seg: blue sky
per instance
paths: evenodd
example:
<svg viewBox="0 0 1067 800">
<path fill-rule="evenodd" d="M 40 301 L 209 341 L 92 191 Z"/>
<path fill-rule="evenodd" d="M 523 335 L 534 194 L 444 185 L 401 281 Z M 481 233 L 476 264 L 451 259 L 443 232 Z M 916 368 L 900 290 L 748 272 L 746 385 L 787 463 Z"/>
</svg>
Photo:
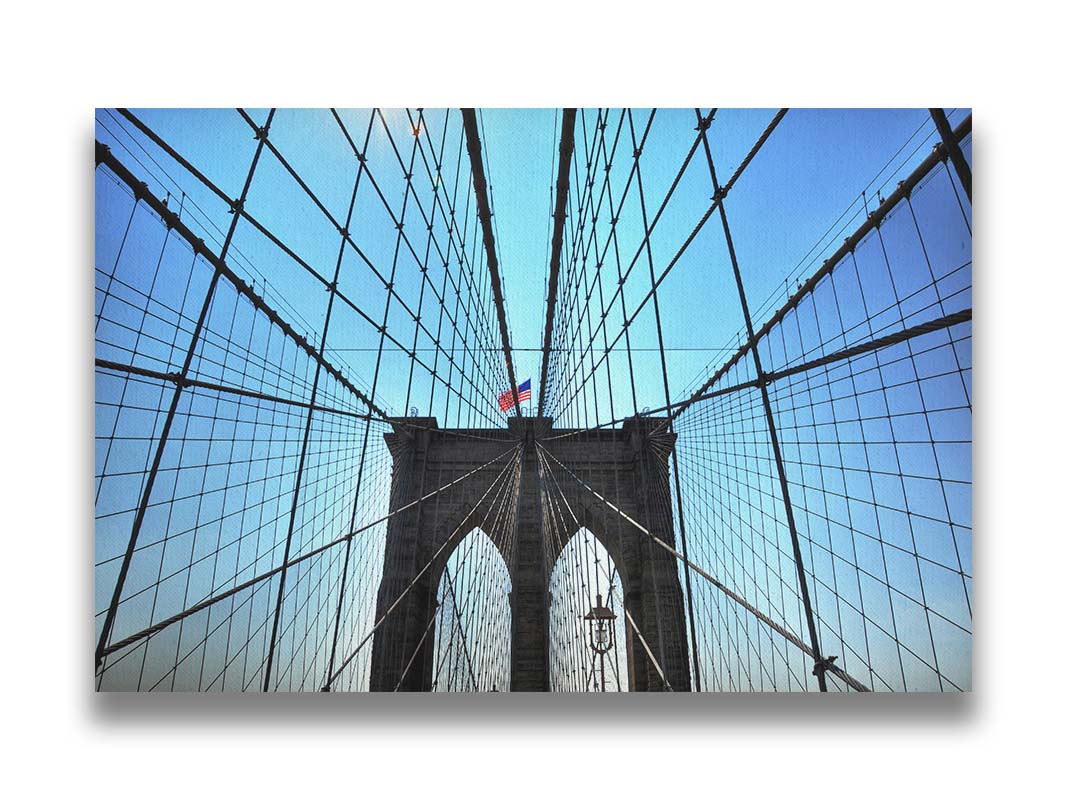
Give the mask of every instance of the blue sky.
<svg viewBox="0 0 1067 800">
<path fill-rule="evenodd" d="M 921 124 L 929 134 L 929 113 L 924 109 L 883 110 L 794 109 L 789 114 L 745 174 L 729 205 L 731 227 L 753 312 L 771 298 L 780 299 L 784 280 L 796 272 L 806 278 L 805 265 L 823 260 L 804 257 L 835 222 L 865 188 Z M 516 347 L 541 348 L 548 243 L 551 230 L 550 193 L 555 177 L 557 112 L 553 110 L 484 110 L 486 144 L 491 165 L 501 264 Z M 676 311 L 664 322 L 667 347 L 712 348 L 725 344 L 744 326 L 724 248 L 711 260 L 692 259 L 677 266 L 661 290 L 662 302 Z M 695 115 L 691 109 L 657 111 L 657 122 L 642 166 L 650 205 L 663 195 L 692 139 Z M 721 182 L 726 180 L 770 120 L 775 110 L 725 110 L 718 112 L 711 136 Z M 665 263 L 708 206 L 711 193 L 704 164 L 692 164 L 693 180 L 684 181 L 673 204 L 686 212 L 665 216 L 657 238 L 656 262 Z M 707 352 L 671 355 L 669 365 L 675 385 L 682 389 L 713 357 Z M 537 378 L 540 370 L 540 352 L 517 353 L 517 372 Z M 892 162 L 902 178 L 929 150 L 933 140 L 910 159 L 899 156 Z M 662 388 L 653 383 L 640 405 L 663 406 Z M 721 239 L 717 226 L 708 226 L 707 239 L 718 245 Z M 576 128 L 576 158 L 581 157 L 581 119 Z M 653 367 L 658 361 L 658 354 L 639 357 Z M 880 180 L 868 193 L 873 209 Z M 636 125 L 648 115 L 640 112 Z"/>
<path fill-rule="evenodd" d="M 912 152 L 932 130 L 926 110 L 794 110 L 790 111 L 730 197 L 729 215 L 748 296 L 757 325 L 782 299 L 786 278 L 811 272 L 822 258 L 805 257 L 846 210 L 851 212 L 835 230 L 837 242 L 857 223 L 858 196 L 889 162 L 893 167 L 868 191 L 870 201 L 887 178 L 900 179 L 927 153 L 934 140 Z M 539 351 L 542 343 L 552 187 L 557 155 L 557 111 L 550 109 L 485 109 L 482 130 L 491 180 L 501 269 L 514 345 Z M 730 344 L 743 325 L 718 225 L 706 225 L 699 242 L 686 254 L 660 289 L 660 301 L 673 312 L 663 323 L 666 347 L 704 349 L 667 354 L 673 392 L 680 391 L 718 359 L 715 349 Z M 135 112 L 232 197 L 238 194 L 255 144 L 249 128 L 232 110 L 139 110 Z M 278 110 L 270 138 L 338 219 L 343 219 L 351 187 L 353 158 L 328 110 Z M 247 205 L 269 229 L 324 275 L 331 272 L 337 257 L 336 233 L 273 159 L 262 159 Z M 239 226 L 234 246 L 267 282 L 267 297 L 288 305 L 296 326 L 316 338 L 325 310 L 325 294 L 247 225 Z M 664 194 L 693 138 L 694 116 L 692 109 L 660 110 L 641 164 L 650 210 Z M 656 267 L 666 263 L 709 205 L 710 185 L 702 159 L 695 158 L 652 240 Z M 719 110 L 710 137 L 721 181 L 725 181 L 771 118 L 775 110 Z M 395 229 L 379 202 L 370 202 L 364 186 L 356 215 L 357 241 L 386 273 L 395 243 Z M 380 124 L 370 137 L 367 157 L 391 206 L 402 205 L 401 170 Z M 357 259 L 346 253 L 340 281 L 341 290 L 360 291 L 360 301 L 373 317 L 384 310 L 385 292 L 366 280 Z M 230 220 L 224 205 L 150 145 L 146 145 L 221 230 Z M 328 347 L 373 347 L 376 333 L 352 323 Z M 386 111 L 384 116 L 406 159 L 411 127 L 405 111 Z M 374 355 L 350 353 L 336 357 L 351 364 L 356 379 L 371 383 Z M 519 351 L 514 358 L 518 377 L 540 377 L 540 352 Z M 99 113 L 97 135 L 103 142 L 129 141 L 108 111 Z M 353 137 L 362 139 L 368 112 L 341 111 Z M 640 391 L 638 406 L 663 406 L 662 387 L 654 382 Z M 401 262 L 397 279 L 404 297 L 418 294 L 412 271 Z M 591 137 L 590 111 L 576 125 L 576 161 L 584 158 L 583 134 Z M 641 236 L 636 217 L 620 227 L 619 240 L 635 247 Z M 438 138 L 444 126 L 444 112 L 427 110 L 426 132 Z M 447 147 L 454 162 L 462 122 L 452 112 Z M 406 392 L 398 381 L 382 399 L 399 413 Z M 400 341 L 410 341 L 415 326 L 393 314 Z M 656 344 L 646 310 L 638 336 L 650 346 Z M 658 367 L 658 353 L 636 355 L 639 370 Z M 923 132 L 902 155 L 892 158 L 922 124 Z M 642 287 L 639 269 L 630 290 L 635 296 Z M 266 119 L 266 111 L 249 111 L 257 123 Z M 145 176 L 153 188 L 178 192 Z M 426 411 L 429 387 L 422 386 L 421 404 Z M 639 110 L 634 123 L 640 128 L 648 114 Z"/>
<path fill-rule="evenodd" d="M 396 415 L 414 406 L 444 426 L 498 427 L 504 420 L 494 403 L 505 382 L 500 355 L 437 354 L 430 341 L 440 324 L 442 344 L 492 345 L 498 337 L 487 283 L 481 289 L 482 307 L 460 315 L 463 330 L 453 334 L 431 292 L 442 291 L 447 309 L 457 308 L 454 282 L 465 268 L 473 280 L 484 280 L 484 255 L 466 183 L 469 168 L 459 112 L 386 110 L 377 119 L 364 109 L 337 112 L 375 181 L 361 179 L 350 232 L 360 251 L 341 247 L 336 229 L 274 157 L 266 153 L 257 167 L 245 208 L 308 265 L 302 268 L 244 220 L 236 228 L 227 262 L 375 402 Z M 918 355 L 902 344 L 896 361 L 856 360 L 843 397 L 833 371 L 791 380 L 775 388 L 783 444 L 815 582 L 827 588 L 848 570 L 868 625 L 894 626 L 910 614 L 920 657 L 960 632 L 931 633 L 930 616 L 970 629 L 970 336 Z M 930 152 L 936 137 L 927 110 L 794 110 L 789 112 L 729 195 L 726 209 L 755 326 L 759 326 L 865 217 L 863 189 L 871 209 Z M 913 194 L 914 218 L 898 213 L 834 275 L 835 314 L 826 312 L 831 286 L 816 291 L 817 316 L 802 308 L 788 320 L 802 349 L 772 336 L 760 347 L 769 370 L 970 306 L 970 209 L 956 201 L 951 177 L 942 169 Z M 177 369 L 210 272 L 141 211 L 131 215 L 132 199 L 100 177 L 97 198 L 97 356 L 164 372 Z M 492 188 L 495 227 L 518 381 L 532 376 L 537 397 L 559 115 L 552 109 L 485 109 L 480 130 Z M 737 347 L 743 320 L 721 226 L 713 216 L 658 289 L 672 401 L 683 399 Z M 98 478 L 98 609 L 103 602 L 154 434 L 167 390 L 115 415 L 129 388 L 104 376 L 97 388 Z M 217 253 L 232 219 L 227 206 L 115 112 L 99 110 L 96 135 L 183 218 Z M 269 138 L 335 219 L 344 222 L 358 163 L 329 110 L 277 110 Z M 231 197 L 238 196 L 257 144 L 251 127 L 233 110 L 138 110 L 134 112 Z M 678 423 L 687 481 L 716 478 L 759 461 L 759 415 L 737 398 L 703 405 Z M 603 389 L 610 364 L 614 398 L 565 404 L 560 423 L 583 427 L 665 404 L 651 303 L 631 325 L 636 398 L 630 398 L 622 342 L 595 374 Z M 651 217 L 695 137 L 693 109 L 658 110 L 641 158 L 643 187 Z M 660 274 L 710 205 L 712 190 L 702 152 L 697 152 L 650 240 L 654 272 Z M 222 354 L 233 342 L 296 375 L 307 369 L 296 352 L 263 332 L 235 299 L 223 293 L 207 324 Z M 758 483 L 744 511 L 727 494 L 696 509 L 709 523 L 781 542 L 781 497 Z M 776 110 L 719 110 L 708 135 L 720 182 L 725 184 Z M 169 489 L 232 479 L 231 468 L 212 470 L 213 450 L 185 470 L 186 449 L 167 453 L 176 470 Z M 434 184 L 456 204 L 465 253 L 451 250 L 437 215 L 432 240 L 426 225 Z M 753 603 L 803 629 L 785 580 L 777 588 L 766 581 L 747 587 Z M 218 509 L 173 510 L 163 498 L 152 524 L 186 525 L 201 548 Z M 281 472 L 269 490 L 259 489 L 260 505 L 286 497 L 293 443 L 272 441 L 267 457 Z M 625 270 L 644 235 L 637 207 L 629 200 L 615 229 Z M 336 452 L 324 451 L 316 487 L 326 485 L 333 457 L 351 482 L 356 432 L 336 429 Z M 708 540 L 703 562 L 741 588 L 753 576 Z M 310 548 L 348 520 L 328 501 L 316 500 L 310 522 L 330 521 L 300 544 Z M 253 381 L 246 363 L 231 370 L 225 356 L 193 365 L 201 379 Z M 575 171 L 584 178 L 596 113 L 583 111 L 576 126 Z M 162 543 L 134 567 L 147 582 L 178 551 Z M 643 254 L 625 286 L 630 307 L 651 285 Z M 335 303 L 328 336 L 321 342 L 331 278 L 340 258 L 338 289 L 352 304 Z M 969 633 L 965 648 L 952 645 L 952 673 L 969 686 Z M 190 581 L 184 591 L 140 611 L 129 626 L 188 600 Z M 611 182 L 624 180 L 632 151 L 625 125 Z M 185 317 L 178 324 L 145 311 L 145 294 Z M 902 686 L 910 667 L 878 663 L 890 686 Z M 726 455 L 698 437 L 704 429 L 744 450 Z M 277 564 L 278 553 L 257 553 L 234 570 Z M 195 578 L 193 595 L 206 595 L 223 584 L 213 576 Z M 842 635 L 852 623 L 838 607 L 826 630 Z M 377 327 L 388 309 L 388 337 L 379 366 Z M 428 370 L 447 378 L 450 358 L 454 391 L 444 392 Z M 621 330 L 618 308 L 608 313 L 608 341 Z M 750 379 L 745 361 L 725 377 L 726 383 Z M 417 339 L 422 364 L 413 365 L 402 351 Z M 636 109 L 632 121 L 639 137 L 651 112 Z M 306 398 L 310 376 L 283 389 Z M 421 161 L 430 147 L 442 163 L 439 173 Z M 348 403 L 334 385 L 319 402 Z M 872 371 L 880 378 L 871 392 L 860 387 Z M 237 502 L 223 486 L 218 507 Z M 256 125 L 267 119 L 266 110 L 249 110 Z M 833 523 L 853 531 L 843 544 Z M 843 446 L 827 452 L 826 432 Z M 394 218 L 404 213 L 403 244 Z M 911 683 L 931 680 L 919 667 Z M 245 536 L 222 525 L 219 536 Z M 384 458 L 376 431 L 372 453 Z M 968 111 L 949 113 L 955 125 Z M 117 425 L 122 443 L 108 440 Z"/>
</svg>

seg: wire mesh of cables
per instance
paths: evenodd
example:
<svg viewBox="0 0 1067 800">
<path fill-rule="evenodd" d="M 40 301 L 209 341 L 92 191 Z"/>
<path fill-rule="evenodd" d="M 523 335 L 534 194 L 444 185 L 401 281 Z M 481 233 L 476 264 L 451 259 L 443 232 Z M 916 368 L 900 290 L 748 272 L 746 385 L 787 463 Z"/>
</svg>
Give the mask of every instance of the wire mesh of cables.
<svg viewBox="0 0 1067 800">
<path fill-rule="evenodd" d="M 389 499 L 407 495 L 424 508 L 491 475 L 478 527 L 460 523 L 421 569 L 439 573 L 432 615 L 404 662 L 431 651 L 434 690 L 508 691 L 510 683 L 513 544 L 523 463 L 536 465 L 548 600 L 550 684 L 563 691 L 624 690 L 636 649 L 668 691 L 676 657 L 628 612 L 620 567 L 608 552 L 623 531 L 637 532 L 676 568 L 685 608 L 657 610 L 657 629 L 672 628 L 687 645 L 692 687 L 708 691 L 969 690 L 971 643 L 971 289 L 970 116 L 924 120 L 817 242 L 767 285 L 758 217 L 773 227 L 790 194 L 769 171 L 787 161 L 793 112 L 581 110 L 561 127 L 574 137 L 557 186 L 558 278 L 550 286 L 540 415 L 557 426 L 533 447 L 510 440 L 496 394 L 514 382 L 492 246 L 459 112 L 416 109 L 400 111 L 217 111 L 218 141 L 198 141 L 166 114 L 117 110 L 98 114 L 96 284 L 96 562 L 97 686 L 104 690 L 367 690 L 390 521 L 405 512 Z M 648 511 L 668 526 L 659 529 L 625 513 L 626 485 L 598 493 L 580 466 L 557 459 L 561 443 L 644 417 L 651 421 Z M 387 436 L 431 426 L 441 435 L 499 440 L 502 453 L 478 467 L 440 471 L 414 496 L 395 473 Z M 707 359 L 675 345 L 710 310 L 738 329 Z M 582 616 L 600 600 L 613 614 L 614 650 L 598 661 Z M 592 532 L 574 497 L 595 506 L 600 519 Z M 224 169 L 207 157 L 218 146 L 231 150 Z"/>
<path fill-rule="evenodd" d="M 949 138 L 938 137 L 937 113 L 922 123 L 777 290 L 779 308 L 764 303 L 753 318 L 745 285 L 761 274 L 744 256 L 759 251 L 732 235 L 730 208 L 752 209 L 747 179 L 789 123 L 786 110 L 769 113 L 744 148 L 715 136 L 722 114 L 695 109 L 688 129 L 658 112 L 579 110 L 556 313 L 543 411 L 574 428 L 556 439 L 617 426 L 629 416 L 663 415 L 677 442 L 661 454 L 674 487 L 655 500 L 672 508 L 680 578 L 686 587 L 691 664 L 698 689 L 725 691 L 848 689 L 951 691 L 970 689 L 971 626 L 971 281 L 970 118 L 959 112 Z M 686 309 L 687 298 L 670 285 L 684 272 L 699 272 L 706 285 L 688 284 L 688 291 L 733 307 L 742 329 L 680 397 L 671 391 L 679 356 L 670 345 L 679 327 L 667 320 Z M 674 167 L 655 162 L 654 190 L 644 174 L 652 141 L 674 133 Z M 780 199 L 755 187 L 768 215 Z M 706 199 L 694 204 L 698 181 Z M 649 389 L 662 386 L 658 403 Z"/>
<path fill-rule="evenodd" d="M 382 436 L 392 430 L 395 401 L 417 401 L 446 426 L 497 426 L 502 419 L 493 388 L 503 383 L 504 372 L 462 128 L 456 112 L 322 112 L 312 130 L 298 111 L 236 111 L 217 121 L 218 142 L 185 139 L 181 151 L 167 139 L 183 137 L 182 120 L 121 110 L 98 117 L 96 283 L 96 492 L 97 681 L 99 689 L 280 690 L 319 689 L 374 626 L 374 596 L 380 581 L 392 464 Z M 232 147 L 233 174 L 206 175 L 189 155 L 221 143 Z M 339 688 L 365 689 L 369 651 L 364 647 L 338 680 Z M 330 170 L 305 160 L 304 140 L 313 134 L 337 161 Z"/>
</svg>

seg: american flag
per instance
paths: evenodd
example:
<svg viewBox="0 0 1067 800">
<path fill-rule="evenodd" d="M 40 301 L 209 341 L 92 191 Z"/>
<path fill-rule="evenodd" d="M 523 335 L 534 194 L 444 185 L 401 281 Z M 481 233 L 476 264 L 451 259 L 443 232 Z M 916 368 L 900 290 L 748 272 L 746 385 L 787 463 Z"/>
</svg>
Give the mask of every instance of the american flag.
<svg viewBox="0 0 1067 800">
<path fill-rule="evenodd" d="M 502 411 L 508 411 L 515 405 L 513 397 L 513 392 L 509 389 L 499 395 L 498 401 Z M 528 379 L 518 386 L 518 399 L 519 403 L 531 400 L 531 379 Z"/>
</svg>

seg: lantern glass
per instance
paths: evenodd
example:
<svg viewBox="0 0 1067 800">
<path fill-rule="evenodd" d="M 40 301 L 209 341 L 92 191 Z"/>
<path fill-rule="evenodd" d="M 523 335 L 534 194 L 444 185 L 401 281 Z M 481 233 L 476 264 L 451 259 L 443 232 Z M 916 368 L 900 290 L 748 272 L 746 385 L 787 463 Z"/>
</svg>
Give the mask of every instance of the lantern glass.
<svg viewBox="0 0 1067 800">
<path fill-rule="evenodd" d="M 604 620 L 598 620 L 597 625 L 597 642 L 599 646 L 603 647 L 607 645 L 609 641 L 609 633 Z"/>
</svg>

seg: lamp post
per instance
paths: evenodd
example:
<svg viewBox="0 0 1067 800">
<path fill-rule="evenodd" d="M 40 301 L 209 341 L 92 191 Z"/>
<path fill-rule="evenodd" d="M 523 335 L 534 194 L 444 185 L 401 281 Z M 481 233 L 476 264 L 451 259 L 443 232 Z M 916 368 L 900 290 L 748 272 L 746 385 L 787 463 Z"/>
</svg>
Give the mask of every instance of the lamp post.
<svg viewBox="0 0 1067 800">
<path fill-rule="evenodd" d="M 606 691 L 605 682 L 605 668 L 604 663 L 605 655 L 614 647 L 615 641 L 614 623 L 617 617 L 611 609 L 603 606 L 602 597 L 598 594 L 596 598 L 596 605 L 583 617 L 589 624 L 589 641 L 591 649 L 600 656 L 600 662 L 601 692 Z"/>
</svg>

